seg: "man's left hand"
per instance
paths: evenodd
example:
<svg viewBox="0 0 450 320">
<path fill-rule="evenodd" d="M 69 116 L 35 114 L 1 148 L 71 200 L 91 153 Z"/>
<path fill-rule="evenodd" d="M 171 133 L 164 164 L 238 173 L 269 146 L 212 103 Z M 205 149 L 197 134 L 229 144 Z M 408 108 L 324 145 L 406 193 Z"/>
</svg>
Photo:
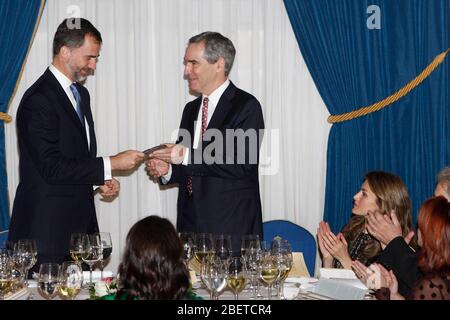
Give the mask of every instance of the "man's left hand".
<svg viewBox="0 0 450 320">
<path fill-rule="evenodd" d="M 170 144 L 166 143 L 166 148 L 159 150 L 156 151 L 149 155 L 152 159 L 153 158 L 159 159 L 168 163 L 175 164 L 179 164 L 183 162 L 184 156 L 186 152 L 186 148 L 183 146 L 179 144 Z"/>
<path fill-rule="evenodd" d="M 112 180 L 106 180 L 104 185 L 99 187 L 100 191 L 100 195 L 104 198 L 110 198 L 118 195 L 118 194 L 120 190 L 120 184 L 118 180 L 114 178 L 110 179 Z"/>
</svg>

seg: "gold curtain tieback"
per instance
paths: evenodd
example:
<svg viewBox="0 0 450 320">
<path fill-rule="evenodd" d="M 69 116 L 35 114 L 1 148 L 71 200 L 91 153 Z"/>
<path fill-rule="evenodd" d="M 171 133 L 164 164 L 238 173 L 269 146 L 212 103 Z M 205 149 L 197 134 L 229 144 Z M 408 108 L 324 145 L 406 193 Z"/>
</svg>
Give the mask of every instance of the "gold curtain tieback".
<svg viewBox="0 0 450 320">
<path fill-rule="evenodd" d="M 2 112 L 0 112 L 0 120 L 4 121 L 4 122 L 8 123 L 12 121 L 12 117 L 6 113 Z"/>
<path fill-rule="evenodd" d="M 373 112 L 378 111 L 390 105 L 406 95 L 415 88 L 433 72 L 444 60 L 447 54 L 450 50 L 449 48 L 434 58 L 434 59 L 419 75 L 407 84 L 402 88 L 390 96 L 369 106 L 363 107 L 353 111 L 337 115 L 332 115 L 328 117 L 328 123 L 336 123 L 350 120 L 369 114 Z"/>
</svg>

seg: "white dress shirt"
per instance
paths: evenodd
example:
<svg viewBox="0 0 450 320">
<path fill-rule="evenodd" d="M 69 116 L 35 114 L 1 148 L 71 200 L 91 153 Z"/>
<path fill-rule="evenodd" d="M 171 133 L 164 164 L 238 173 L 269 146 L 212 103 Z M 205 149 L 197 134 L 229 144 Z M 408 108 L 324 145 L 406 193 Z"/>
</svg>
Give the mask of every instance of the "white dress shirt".
<svg viewBox="0 0 450 320">
<path fill-rule="evenodd" d="M 49 69 L 56 78 L 59 83 L 63 89 L 70 101 L 76 113 L 76 101 L 74 96 L 71 90 L 70 91 L 70 86 L 73 82 L 68 78 L 52 64 L 49 67 Z M 108 180 L 112 179 L 111 166 L 111 161 L 109 157 L 102 157 L 104 165 L 104 180 Z M 90 149 L 90 143 L 89 126 L 85 118 L 85 123 L 86 135 L 88 143 Z"/>
<path fill-rule="evenodd" d="M 230 83 L 229 78 L 225 82 L 212 92 L 209 96 L 203 95 L 200 102 L 200 106 L 196 122 L 195 123 L 195 129 L 193 145 L 192 149 L 197 149 L 199 144 L 201 132 L 202 122 L 202 106 L 204 97 L 209 99 L 208 103 L 208 107 L 207 124 L 208 126 L 218 103 L 221 97 L 226 89 Z M 164 184 L 169 181 L 172 173 L 172 169 L 169 165 L 169 170 L 167 174 L 161 177 Z M 186 148 L 186 150 L 182 164 L 184 165 L 188 165 L 188 162 L 190 149 Z"/>
</svg>

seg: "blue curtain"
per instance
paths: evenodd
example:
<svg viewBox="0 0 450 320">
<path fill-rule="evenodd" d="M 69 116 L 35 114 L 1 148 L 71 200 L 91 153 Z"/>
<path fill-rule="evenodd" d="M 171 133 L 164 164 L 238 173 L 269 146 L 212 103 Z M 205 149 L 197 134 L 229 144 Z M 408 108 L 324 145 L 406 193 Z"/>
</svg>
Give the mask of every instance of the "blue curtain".
<svg viewBox="0 0 450 320">
<path fill-rule="evenodd" d="M 397 91 L 414 78 L 438 55 L 450 48 L 450 0 L 425 1 L 421 0 L 283 0 L 301 51 L 314 81 L 330 113 L 334 115 L 351 111 L 377 102 Z M 353 196 L 359 189 L 365 173 L 372 170 L 382 170 L 399 174 L 407 186 L 413 203 L 413 217 L 416 224 L 418 208 L 422 202 L 433 194 L 436 173 L 446 165 L 450 165 L 450 114 L 449 93 L 450 53 L 446 60 L 417 88 L 387 108 L 363 117 L 333 125 L 330 131 L 327 154 L 327 169 L 324 220 L 329 221 L 334 232 L 340 230 L 350 218 Z M 366 12 L 371 4 L 379 7 L 380 29 L 368 29 L 367 20 L 373 15 Z"/>
<path fill-rule="evenodd" d="M 2 0 L 0 3 L 0 80 L 0 112 L 6 112 L 29 47 L 35 26 L 39 19 L 40 9 L 44 7 L 45 1 L 39 0 Z M 9 225 L 9 205 L 7 183 L 7 178 L 5 156 L 5 141 L 4 122 L 0 120 L 0 231 L 7 229 Z"/>
</svg>

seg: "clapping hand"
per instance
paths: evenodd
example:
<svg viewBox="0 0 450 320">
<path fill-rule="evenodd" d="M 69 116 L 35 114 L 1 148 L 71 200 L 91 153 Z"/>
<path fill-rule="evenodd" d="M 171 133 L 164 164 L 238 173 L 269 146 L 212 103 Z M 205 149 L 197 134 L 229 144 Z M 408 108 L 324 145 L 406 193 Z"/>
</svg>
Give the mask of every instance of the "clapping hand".
<svg viewBox="0 0 450 320">
<path fill-rule="evenodd" d="M 319 226 L 319 247 L 322 253 L 329 259 L 328 254 L 329 254 L 336 259 L 342 264 L 344 268 L 349 269 L 351 268 L 351 260 L 350 256 L 348 252 L 348 245 L 344 236 L 340 233 L 336 236 L 331 230 L 328 223 L 321 222 Z M 329 261 L 325 267 L 331 267 Z"/>
<path fill-rule="evenodd" d="M 366 225 L 367 231 L 379 241 L 380 241 L 382 248 L 384 249 L 388 243 L 398 236 L 402 236 L 402 228 L 396 214 L 395 210 L 391 210 L 390 215 L 382 213 L 378 211 L 369 211 L 366 216 Z M 414 235 L 414 231 L 410 231 L 404 238 L 406 243 L 409 244 Z"/>
</svg>

